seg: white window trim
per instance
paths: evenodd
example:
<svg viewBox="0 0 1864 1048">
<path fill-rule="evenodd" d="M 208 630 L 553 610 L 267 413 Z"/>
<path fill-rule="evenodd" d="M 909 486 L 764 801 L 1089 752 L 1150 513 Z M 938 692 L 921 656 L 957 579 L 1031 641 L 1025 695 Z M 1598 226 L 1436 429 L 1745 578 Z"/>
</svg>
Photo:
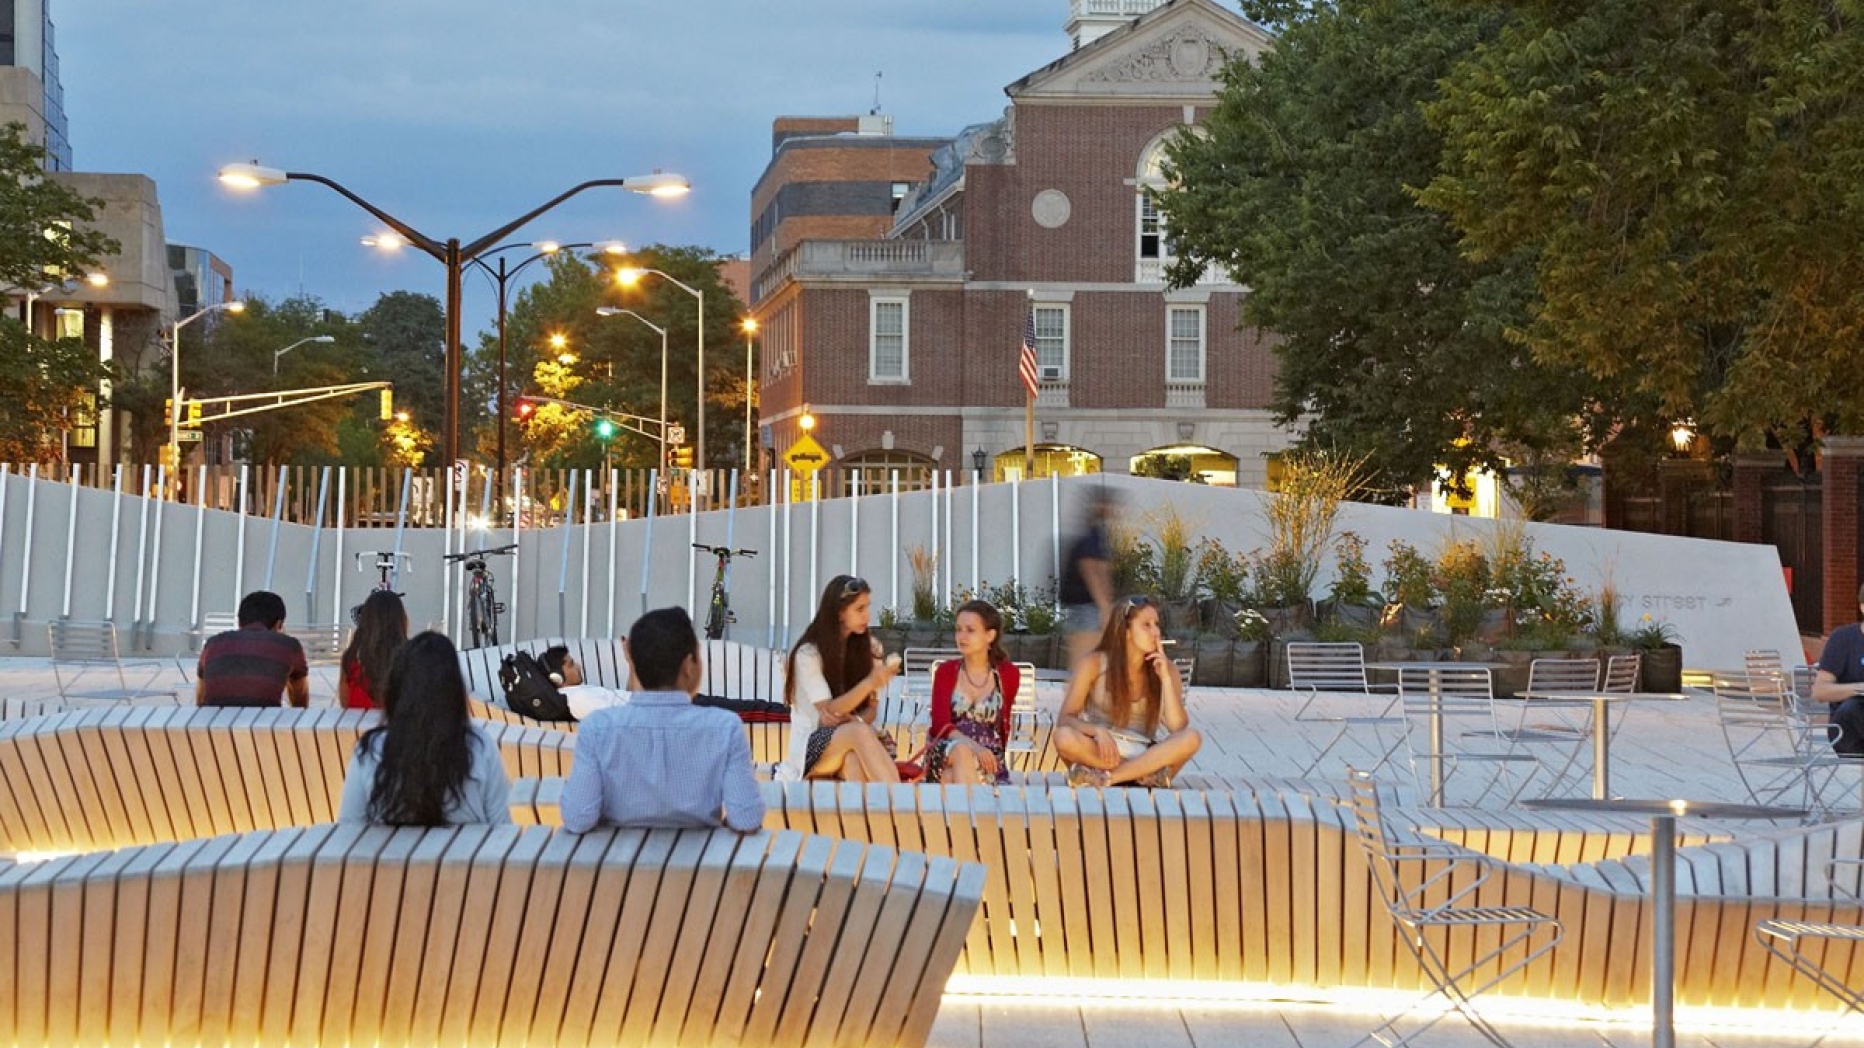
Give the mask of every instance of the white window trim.
<svg viewBox="0 0 1864 1048">
<path fill-rule="evenodd" d="M 1061 339 L 1060 372 L 1059 378 L 1051 381 L 1069 382 L 1071 377 L 1072 339 L 1072 314 L 1071 303 L 1063 301 L 1047 301 L 1037 300 L 1032 305 L 1034 309 L 1043 310 L 1051 309 L 1061 311 Z M 1038 375 L 1041 364 L 1038 357 Z"/>
<path fill-rule="evenodd" d="M 1200 385 L 1205 383 L 1207 375 L 1208 329 L 1208 316 L 1206 308 L 1200 304 L 1168 303 L 1165 318 L 1165 379 L 1168 386 Z M 1172 351 L 1174 336 L 1172 328 L 1172 317 L 1179 311 L 1195 313 L 1198 321 L 1197 358 L 1197 375 L 1191 378 L 1172 376 Z"/>
<path fill-rule="evenodd" d="M 911 323 L 910 294 L 904 291 L 870 291 L 868 334 L 869 364 L 868 381 L 870 385 L 899 385 L 910 384 L 910 333 Z M 900 305 L 901 325 L 901 363 L 899 375 L 881 375 L 876 372 L 878 327 L 877 322 L 878 309 L 883 304 L 896 304 Z"/>
</svg>

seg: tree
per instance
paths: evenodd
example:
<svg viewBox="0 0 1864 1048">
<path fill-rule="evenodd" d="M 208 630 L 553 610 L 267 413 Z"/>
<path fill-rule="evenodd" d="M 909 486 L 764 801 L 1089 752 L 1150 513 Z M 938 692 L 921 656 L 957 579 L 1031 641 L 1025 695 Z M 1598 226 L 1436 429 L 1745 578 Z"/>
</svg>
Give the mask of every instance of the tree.
<svg viewBox="0 0 1864 1048">
<path fill-rule="evenodd" d="M 0 129 L 0 280 L 12 293 L 34 295 L 96 270 L 100 259 L 119 250 L 116 241 L 87 226 L 101 204 L 43 176 L 43 150 L 26 138 L 24 126 L 14 122 Z M 80 339 L 48 340 L 35 336 L 12 313 L 0 318 L 0 402 L 8 406 L 0 415 L 0 460 L 49 462 L 58 460 L 61 451 L 54 435 L 98 406 L 94 394 L 101 382 L 117 373 Z"/>
<path fill-rule="evenodd" d="M 1850 0 L 1639 0 L 1591 5 L 1554 0 L 1525 0 L 1514 7 L 1519 21 L 1452 70 L 1428 115 L 1444 137 L 1443 169 L 1421 198 L 1453 219 L 1475 260 L 1529 257 L 1540 293 L 1520 334 L 1540 359 L 1579 367 L 1653 402 L 1657 419 L 1695 418 L 1703 431 L 1754 449 L 1770 439 L 1790 448 L 1827 431 L 1864 432 L 1864 373 L 1854 365 L 1864 317 L 1864 200 L 1856 173 L 1864 168 L 1864 41 Z"/>
<path fill-rule="evenodd" d="M 445 319 L 440 302 L 431 295 L 402 291 L 385 293 L 356 320 L 367 348 L 361 381 L 384 380 L 394 382 L 397 411 L 409 413 L 409 425 L 430 435 L 443 429 L 445 413 Z M 462 397 L 462 412 L 468 410 Z"/>
<path fill-rule="evenodd" d="M 1185 287 L 1214 262 L 1250 288 L 1243 318 L 1280 336 L 1275 412 L 1280 422 L 1303 426 L 1305 444 L 1363 459 L 1374 488 L 1403 489 L 1431 479 L 1456 487 L 1472 466 L 1499 470 L 1510 456 L 1578 453 L 1595 439 L 1596 393 L 1575 367 L 1545 367 L 1508 336 L 1533 298 L 1530 272 L 1518 257 L 1465 258 L 1456 231 L 1442 215 L 1417 206 L 1413 193 L 1436 174 L 1443 146 L 1422 115 L 1437 82 L 1471 46 L 1496 34 L 1504 19 L 1494 6 L 1450 0 L 1339 0 L 1317 5 L 1278 4 L 1262 15 L 1286 20 L 1284 34 L 1257 67 L 1240 60 L 1227 67 L 1217 106 L 1200 130 L 1181 135 L 1167 152 L 1176 184 L 1159 197 L 1178 255 L 1169 279 Z"/>
<path fill-rule="evenodd" d="M 356 328 L 325 310 L 314 298 L 298 297 L 273 304 L 261 297 L 248 295 L 240 314 L 211 316 L 183 330 L 182 379 L 190 399 L 301 389 L 348 383 L 362 368 L 364 356 Z M 359 407 L 354 401 L 336 399 L 309 403 L 207 425 L 207 432 L 240 431 L 246 441 L 245 456 L 255 463 L 270 466 L 287 463 L 310 464 L 338 459 L 337 425 Z M 281 358 L 276 352 L 319 334 L 337 339 L 333 344 L 303 344 Z M 190 340 L 199 326 L 208 324 L 197 344 Z M 374 416 L 376 401 L 369 397 L 368 410 Z"/>
</svg>

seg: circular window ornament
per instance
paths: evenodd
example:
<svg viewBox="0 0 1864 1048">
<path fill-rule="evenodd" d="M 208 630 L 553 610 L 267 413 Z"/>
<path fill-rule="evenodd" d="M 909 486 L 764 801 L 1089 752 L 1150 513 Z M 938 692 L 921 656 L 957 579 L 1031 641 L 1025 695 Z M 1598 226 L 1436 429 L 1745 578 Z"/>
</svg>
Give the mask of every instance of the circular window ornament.
<svg viewBox="0 0 1864 1048">
<path fill-rule="evenodd" d="M 1065 225 L 1071 215 L 1071 201 L 1064 192 L 1054 189 L 1046 189 L 1036 195 L 1032 204 L 1032 217 L 1042 228 L 1055 229 Z"/>
</svg>

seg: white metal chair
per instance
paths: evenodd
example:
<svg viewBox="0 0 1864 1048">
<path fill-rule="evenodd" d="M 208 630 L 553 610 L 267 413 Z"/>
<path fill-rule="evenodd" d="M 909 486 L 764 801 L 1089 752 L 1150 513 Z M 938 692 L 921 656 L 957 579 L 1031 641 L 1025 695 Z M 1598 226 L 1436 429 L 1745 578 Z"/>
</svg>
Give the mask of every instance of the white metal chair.
<svg viewBox="0 0 1864 1048">
<path fill-rule="evenodd" d="M 931 692 L 933 671 L 940 662 L 959 657 L 961 653 L 954 648 L 910 647 L 903 650 L 898 692 L 890 698 L 891 707 L 880 710 L 880 722 L 894 724 L 919 724 L 926 721 Z"/>
<path fill-rule="evenodd" d="M 1528 745 L 1561 751 L 1556 770 L 1545 779 L 1541 793 L 1550 796 L 1564 792 L 1577 778 L 1580 754 L 1589 750 L 1594 709 L 1591 699 L 1568 700 L 1544 697 L 1546 693 L 1591 694 L 1599 689 L 1601 665 L 1595 658 L 1544 658 L 1531 660 L 1526 691 L 1542 697 L 1509 700 L 1497 698 L 1492 705 L 1496 713 L 1497 735 L 1512 745 Z"/>
<path fill-rule="evenodd" d="M 1864 769 L 1864 761 L 1840 757 L 1832 748 L 1820 705 L 1801 698 L 1782 669 L 1775 669 L 1764 655 L 1754 660 L 1754 669 L 1740 675 L 1717 675 L 1710 680 L 1717 704 L 1718 722 L 1738 776 L 1752 803 L 1806 808 L 1808 822 L 1823 819 L 1832 812 L 1837 791 L 1834 781 L 1842 768 Z"/>
<path fill-rule="evenodd" d="M 1019 672 L 1020 682 L 1018 692 L 1011 709 L 1011 731 L 1005 747 L 1007 759 L 1016 770 L 1029 771 L 1039 765 L 1042 750 L 1047 743 L 1048 737 L 1042 730 L 1048 718 L 1038 704 L 1036 669 L 1033 663 L 1017 662 L 1015 666 Z"/>
<path fill-rule="evenodd" d="M 1864 945 L 1864 926 L 1852 923 L 1781 918 L 1768 918 L 1756 922 L 1755 937 L 1763 948 L 1842 1002 L 1848 1012 L 1864 1012 L 1864 982 L 1859 982 L 1850 970 L 1850 961 L 1857 946 Z M 1827 879 L 1833 897 L 1856 903 L 1859 898 L 1858 873 L 1864 870 L 1864 860 L 1842 859 L 1827 864 Z M 1833 949 L 1847 944 L 1853 949 Z"/>
<path fill-rule="evenodd" d="M 1399 694 L 1405 721 L 1404 739 L 1419 792 L 1436 805 L 1445 803 L 1450 782 L 1464 766 L 1486 766 L 1492 770 L 1473 796 L 1477 805 L 1501 792 L 1503 803 L 1513 803 L 1538 774 L 1539 760 L 1530 753 L 1518 753 L 1509 748 L 1497 748 L 1492 680 L 1488 667 L 1446 663 L 1436 667 L 1407 667 L 1399 671 Z M 1477 748 L 1485 740 L 1490 748 Z"/>
<path fill-rule="evenodd" d="M 1381 902 L 1433 988 L 1404 1011 L 1385 1020 L 1358 1043 L 1374 1042 L 1392 1048 L 1421 1036 L 1449 1012 L 1440 1011 L 1419 1020 L 1416 1029 L 1400 1034 L 1400 1022 L 1438 996 L 1497 1048 L 1508 1048 L 1509 1041 L 1474 1008 L 1474 998 L 1552 950 L 1564 935 L 1560 921 L 1531 907 L 1483 903 L 1481 887 L 1508 864 L 1440 839 L 1392 826 L 1379 804 L 1376 781 L 1369 773 L 1347 770 L 1356 831 Z"/>
<path fill-rule="evenodd" d="M 137 699 L 161 697 L 175 699 L 175 687 L 161 688 L 155 684 L 168 670 L 168 660 L 144 659 L 125 660 L 121 657 L 114 623 L 106 620 L 97 621 L 58 619 L 48 623 L 48 638 L 55 681 L 61 698 L 68 700 L 132 701 Z M 106 681 L 113 675 L 117 684 L 114 689 L 86 681 L 101 673 Z M 132 688 L 127 674 L 131 668 L 137 672 L 140 682 Z"/>
<path fill-rule="evenodd" d="M 1632 653 L 1608 656 L 1605 663 L 1602 686 L 1602 691 L 1627 694 L 1636 692 L 1641 668 L 1641 653 Z"/>
<path fill-rule="evenodd" d="M 1290 641 L 1285 646 L 1289 688 L 1307 695 L 1294 717 L 1298 721 L 1338 725 L 1336 730 L 1303 771 L 1311 777 L 1339 744 L 1350 739 L 1374 759 L 1366 771 L 1377 774 L 1403 744 L 1404 717 L 1393 712 L 1398 700 L 1394 686 L 1388 693 L 1368 681 L 1363 645 L 1355 642 L 1326 642 Z M 1385 742 L 1383 729 L 1396 729 L 1393 741 Z"/>
</svg>

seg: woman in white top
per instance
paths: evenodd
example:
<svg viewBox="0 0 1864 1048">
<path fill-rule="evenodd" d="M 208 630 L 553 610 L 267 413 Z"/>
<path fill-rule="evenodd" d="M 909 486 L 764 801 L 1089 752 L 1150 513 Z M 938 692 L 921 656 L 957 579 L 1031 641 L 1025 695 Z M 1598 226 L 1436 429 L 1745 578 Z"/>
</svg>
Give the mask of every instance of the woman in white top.
<svg viewBox="0 0 1864 1048">
<path fill-rule="evenodd" d="M 510 783 L 496 743 L 471 720 L 456 648 L 445 635 L 425 631 L 401 645 L 394 655 L 383 691 L 382 725 L 367 732 L 354 747 L 336 820 L 402 826 L 432 826 L 512 822 L 509 806 Z"/>
<path fill-rule="evenodd" d="M 1117 603 L 1096 647 L 1075 665 L 1052 737 L 1053 746 L 1069 765 L 1068 782 L 1076 786 L 1134 785 L 1165 788 L 1201 745 L 1201 735 L 1189 724 L 1179 674 L 1162 650 L 1159 611 L 1145 596 L 1134 596 Z"/>
<path fill-rule="evenodd" d="M 826 587 L 813 620 L 789 655 L 784 698 L 791 708 L 789 753 L 777 777 L 897 783 L 900 777 L 893 756 L 885 749 L 872 725 L 882 695 L 897 669 L 868 635 L 871 598 L 869 585 L 857 576 L 837 575 Z"/>
</svg>

